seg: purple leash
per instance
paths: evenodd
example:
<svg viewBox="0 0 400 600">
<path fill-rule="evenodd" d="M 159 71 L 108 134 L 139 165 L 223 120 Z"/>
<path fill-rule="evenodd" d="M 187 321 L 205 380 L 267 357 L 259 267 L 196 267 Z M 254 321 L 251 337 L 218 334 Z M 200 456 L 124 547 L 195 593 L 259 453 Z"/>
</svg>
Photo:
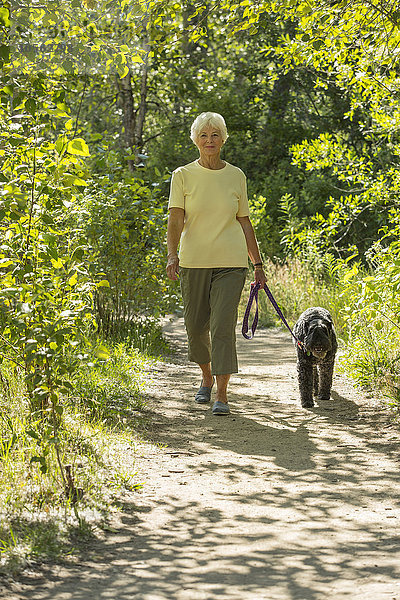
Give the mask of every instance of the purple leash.
<svg viewBox="0 0 400 600">
<path fill-rule="evenodd" d="M 249 340 L 254 337 L 258 322 L 258 292 L 261 284 L 254 282 L 251 285 L 250 295 L 243 320 L 242 329 L 242 335 Z M 282 321 L 287 328 L 299 347 L 301 347 L 303 351 L 307 352 L 307 351 L 304 345 L 294 334 L 287 322 L 280 308 L 268 287 L 267 284 L 264 284 L 264 289 L 271 303 Z M 252 305 L 255 299 L 256 305 L 256 310 L 250 331 L 249 329 L 248 322 Z"/>
</svg>

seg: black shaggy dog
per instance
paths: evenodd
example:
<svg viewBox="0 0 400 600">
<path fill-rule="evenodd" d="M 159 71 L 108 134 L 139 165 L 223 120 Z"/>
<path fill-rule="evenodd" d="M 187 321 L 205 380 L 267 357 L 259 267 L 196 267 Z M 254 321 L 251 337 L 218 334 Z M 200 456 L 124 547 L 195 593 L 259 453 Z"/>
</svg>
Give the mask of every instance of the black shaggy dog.
<svg viewBox="0 0 400 600">
<path fill-rule="evenodd" d="M 294 341 L 297 352 L 297 365 L 300 396 L 302 408 L 310 408 L 314 406 L 313 395 L 322 400 L 329 400 L 331 390 L 335 357 L 337 349 L 337 342 L 331 315 L 326 309 L 319 307 L 311 307 L 302 313 L 293 330 L 296 337 L 305 346 L 300 346 Z"/>
</svg>

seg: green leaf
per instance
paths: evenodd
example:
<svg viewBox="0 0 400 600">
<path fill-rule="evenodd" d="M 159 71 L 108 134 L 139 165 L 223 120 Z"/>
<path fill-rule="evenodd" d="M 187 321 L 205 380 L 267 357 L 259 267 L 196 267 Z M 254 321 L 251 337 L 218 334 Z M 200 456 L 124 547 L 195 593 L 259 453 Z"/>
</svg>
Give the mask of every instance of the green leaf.
<svg viewBox="0 0 400 600">
<path fill-rule="evenodd" d="M 343 278 L 343 282 L 345 283 L 347 282 L 355 276 L 356 276 L 358 272 L 358 268 L 355 266 L 345 274 Z"/>
<path fill-rule="evenodd" d="M 74 177 L 72 184 L 78 187 L 85 187 L 89 184 L 86 181 L 81 178 L 77 177 Z"/>
<path fill-rule="evenodd" d="M 51 259 L 51 264 L 52 262 L 53 267 L 58 269 L 63 267 L 63 263 L 61 259 L 59 257 L 57 260 Z"/>
<path fill-rule="evenodd" d="M 86 156 L 90 156 L 89 148 L 88 147 L 85 141 L 81 138 L 75 138 L 75 139 L 69 142 L 67 148 L 67 152 L 73 155 Z"/>
<path fill-rule="evenodd" d="M 4 60 L 3 61 L 3 62 L 8 63 L 10 60 L 10 47 L 6 45 L 2 44 L 1 46 L 0 44 L 0 59 Z"/>
<path fill-rule="evenodd" d="M 71 287 L 75 286 L 78 280 L 77 274 L 76 272 L 69 278 L 68 282 Z"/>
<path fill-rule="evenodd" d="M 4 7 L 0 7 L 0 24 L 4 25 L 6 27 L 10 27 L 11 23 L 10 18 L 10 12 L 8 8 Z"/>
<path fill-rule="evenodd" d="M 105 346 L 101 345 L 100 345 L 95 349 L 95 353 L 98 358 L 103 359 L 109 359 L 110 357 L 109 351 L 108 350 Z"/>
<path fill-rule="evenodd" d="M 74 68 L 74 64 L 71 60 L 67 59 L 62 64 L 62 68 L 68 73 L 73 73 L 75 69 Z"/>
<path fill-rule="evenodd" d="M 126 65 L 123 66 L 117 65 L 117 69 L 121 79 L 125 77 L 129 72 L 129 67 Z"/>
<path fill-rule="evenodd" d="M 52 224 L 54 223 L 54 219 L 47 213 L 43 213 L 42 216 L 42 221 L 47 224 Z"/>
<path fill-rule="evenodd" d="M 5 94 L 12 97 L 13 95 L 13 88 L 11 88 L 11 87 L 7 85 L 3 87 L 1 91 L 2 92 L 4 91 Z"/>
<path fill-rule="evenodd" d="M 318 39 L 313 41 L 312 46 L 315 48 L 313 49 L 319 50 L 323 45 L 324 47 L 324 41 L 320 39 Z"/>
<path fill-rule="evenodd" d="M 36 109 L 36 103 L 32 98 L 28 98 L 30 99 L 26 100 L 25 105 L 26 110 L 33 116 L 35 115 Z"/>
<path fill-rule="evenodd" d="M 82 258 L 85 252 L 85 247 L 84 249 L 81 245 L 74 250 L 74 251 L 72 255 L 71 260 L 75 262 L 77 261 L 81 261 Z"/>
<path fill-rule="evenodd" d="M 75 123 L 75 119 L 73 118 L 72 118 L 65 122 L 65 125 L 64 125 L 67 130 L 72 130 L 73 127 Z"/>
<path fill-rule="evenodd" d="M 10 266 L 14 264 L 12 260 L 10 260 L 7 258 L 2 258 L 4 259 L 0 259 L 0 268 L 5 268 Z"/>
<path fill-rule="evenodd" d="M 66 144 L 66 139 L 64 136 L 60 136 L 57 140 L 55 144 L 55 148 L 58 153 L 59 154 L 60 154 L 65 150 Z"/>
</svg>

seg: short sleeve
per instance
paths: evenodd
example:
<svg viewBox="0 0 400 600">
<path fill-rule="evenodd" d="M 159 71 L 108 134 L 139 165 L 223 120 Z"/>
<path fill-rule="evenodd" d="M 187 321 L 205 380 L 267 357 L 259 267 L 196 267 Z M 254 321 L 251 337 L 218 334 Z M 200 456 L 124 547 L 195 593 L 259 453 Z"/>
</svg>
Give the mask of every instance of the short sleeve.
<svg viewBox="0 0 400 600">
<path fill-rule="evenodd" d="M 241 173 L 240 196 L 238 210 L 236 216 L 241 217 L 249 216 L 249 209 L 247 192 L 247 188 L 246 177 L 242 171 Z"/>
<path fill-rule="evenodd" d="M 183 185 L 183 176 L 180 170 L 175 170 L 172 174 L 170 189 L 170 194 L 169 198 L 168 209 L 173 208 L 185 208 L 185 201 Z"/>
</svg>

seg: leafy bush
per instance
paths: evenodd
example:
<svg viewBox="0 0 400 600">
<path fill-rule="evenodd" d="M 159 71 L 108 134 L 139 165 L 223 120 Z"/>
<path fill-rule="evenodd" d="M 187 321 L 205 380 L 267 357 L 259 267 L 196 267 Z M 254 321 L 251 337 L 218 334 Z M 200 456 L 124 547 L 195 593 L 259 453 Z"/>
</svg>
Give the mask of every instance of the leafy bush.
<svg viewBox="0 0 400 600">
<path fill-rule="evenodd" d="M 85 185 L 85 158 L 90 154 L 84 139 L 63 135 L 48 135 L 49 116 L 53 115 L 55 120 L 69 116 L 60 96 L 41 76 L 32 76 L 31 81 L 36 100 L 24 89 L 25 79 L 15 74 L 12 83 L 1 90 L 0 126 L 3 142 L 1 152 L 3 170 L 1 176 L 3 186 L 0 201 L 0 233 L 2 240 L 0 251 L 0 291 L 1 355 L 3 359 L 13 361 L 24 381 L 28 402 L 26 409 L 30 425 L 25 432 L 31 439 L 32 462 L 37 464 L 44 475 L 49 470 L 49 457 L 55 454 L 57 461 L 56 472 L 60 485 L 66 487 L 67 481 L 59 448 L 63 417 L 61 395 L 66 393 L 71 375 L 85 359 L 84 353 L 75 352 L 71 361 L 71 348 L 77 349 L 84 339 L 85 334 L 93 325 L 93 294 L 95 284 L 85 261 L 86 243 L 78 233 L 65 226 L 65 214 L 77 188 Z"/>
<path fill-rule="evenodd" d="M 171 296 L 170 287 L 166 284 L 165 267 L 165 233 L 166 217 L 164 206 L 165 202 L 157 197 L 157 193 L 144 184 L 142 180 L 125 175 L 125 179 L 116 182 L 105 176 L 92 181 L 87 191 L 76 200 L 73 216 L 79 230 L 83 232 L 91 247 L 90 261 L 95 271 L 103 274 L 103 285 L 99 286 L 95 298 L 96 317 L 100 333 L 107 336 L 123 335 L 134 328 L 132 322 L 146 315 L 152 318 L 159 316 L 174 300 Z"/>
<path fill-rule="evenodd" d="M 344 301 L 343 312 L 348 333 L 348 344 L 345 358 L 346 370 L 358 383 L 370 386 L 378 386 L 398 404 L 400 397 L 400 353 L 399 348 L 400 336 L 400 243 L 396 240 L 385 246 L 384 239 L 372 247 L 367 256 L 372 268 L 369 272 L 359 271 L 358 266 L 353 266 L 342 279 Z"/>
</svg>

